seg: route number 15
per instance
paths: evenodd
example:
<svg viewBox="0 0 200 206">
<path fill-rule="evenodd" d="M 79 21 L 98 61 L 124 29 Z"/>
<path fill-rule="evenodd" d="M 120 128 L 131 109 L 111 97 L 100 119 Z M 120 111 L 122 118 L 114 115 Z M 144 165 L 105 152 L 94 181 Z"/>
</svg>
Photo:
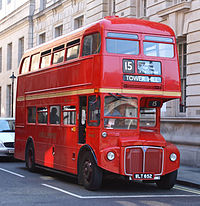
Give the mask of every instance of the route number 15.
<svg viewBox="0 0 200 206">
<path fill-rule="evenodd" d="M 123 73 L 134 73 L 135 71 L 134 60 L 127 59 L 123 59 Z"/>
</svg>

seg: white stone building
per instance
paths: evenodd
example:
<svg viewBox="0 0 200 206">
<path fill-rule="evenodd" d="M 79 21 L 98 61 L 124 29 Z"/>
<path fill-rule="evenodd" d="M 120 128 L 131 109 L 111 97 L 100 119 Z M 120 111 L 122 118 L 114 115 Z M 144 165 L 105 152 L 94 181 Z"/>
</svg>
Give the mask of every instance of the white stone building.
<svg viewBox="0 0 200 206">
<path fill-rule="evenodd" d="M 11 116 L 11 79 L 12 71 L 17 77 L 19 61 L 25 50 L 38 45 L 87 24 L 100 19 L 106 16 L 115 15 L 122 17 L 135 17 L 163 23 L 171 26 L 174 30 L 177 38 L 179 55 L 182 87 L 182 101 L 180 105 L 179 100 L 172 101 L 164 105 L 162 109 L 163 120 L 162 121 L 162 132 L 166 138 L 177 144 L 182 153 L 182 161 L 188 164 L 200 166 L 200 92 L 200 30 L 200 0 L 19 0 L 0 0 L 0 116 Z M 16 88 L 16 80 L 15 80 L 14 88 Z"/>
</svg>

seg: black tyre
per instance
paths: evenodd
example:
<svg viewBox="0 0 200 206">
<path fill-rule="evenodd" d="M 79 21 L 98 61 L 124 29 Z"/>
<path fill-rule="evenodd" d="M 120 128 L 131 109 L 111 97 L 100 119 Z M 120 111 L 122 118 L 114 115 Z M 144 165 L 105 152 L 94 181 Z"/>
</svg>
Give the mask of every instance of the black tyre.
<svg viewBox="0 0 200 206">
<path fill-rule="evenodd" d="M 92 155 L 88 150 L 87 152 L 85 152 L 80 162 L 80 166 L 79 164 L 80 170 L 78 171 L 82 174 L 79 174 L 79 177 L 81 177 L 81 181 L 80 181 L 84 186 L 86 189 L 91 190 L 97 190 L 101 187 L 102 183 L 102 178 L 103 174 L 102 173 L 102 169 L 98 167 Z"/>
<path fill-rule="evenodd" d="M 162 178 L 158 181 L 156 181 L 157 186 L 162 189 L 170 189 L 175 185 L 177 176 L 177 170 L 170 173 L 160 177 Z"/>
<path fill-rule="evenodd" d="M 27 167 L 29 171 L 34 172 L 35 170 L 35 155 L 33 143 L 30 142 L 30 144 L 29 142 L 26 148 L 26 152 L 25 157 L 26 167 Z"/>
</svg>

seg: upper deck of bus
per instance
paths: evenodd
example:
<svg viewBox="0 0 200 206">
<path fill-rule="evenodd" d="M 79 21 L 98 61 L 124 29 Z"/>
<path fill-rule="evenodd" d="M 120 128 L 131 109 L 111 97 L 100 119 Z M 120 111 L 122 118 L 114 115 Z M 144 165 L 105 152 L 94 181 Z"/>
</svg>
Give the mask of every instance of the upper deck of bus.
<svg viewBox="0 0 200 206">
<path fill-rule="evenodd" d="M 168 26 L 167 25 L 155 22 L 150 22 L 150 21 L 133 18 L 127 18 L 109 17 L 105 17 L 105 18 L 93 23 L 87 25 L 71 32 L 56 38 L 50 41 L 44 43 L 31 49 L 27 50 L 22 59 L 35 53 L 39 52 L 44 51 L 47 49 L 52 48 L 57 45 L 64 43 L 69 39 L 74 39 L 87 34 L 89 33 L 106 30 L 111 31 L 127 32 L 136 33 L 136 34 L 141 33 L 164 36 L 169 36 L 174 37 L 175 35 L 173 30 Z"/>
<path fill-rule="evenodd" d="M 39 73 L 45 70 L 53 69 L 71 64 L 73 67 L 73 62 L 88 60 L 87 64 L 78 69 L 76 65 L 74 76 L 84 72 L 90 76 L 90 77 L 76 77 L 74 82 L 66 83 L 69 85 L 83 84 L 90 82 L 92 87 L 99 88 L 104 92 L 117 88 L 122 90 L 111 90 L 115 93 L 139 93 L 135 90 L 142 89 L 144 95 L 145 94 L 167 96 L 169 98 L 176 98 L 180 97 L 180 78 L 175 36 L 173 30 L 166 25 L 154 22 L 137 19 L 112 17 L 108 17 L 74 31 L 69 33 L 49 42 L 45 43 L 27 51 L 23 56 L 19 72 L 19 76 L 34 73 Z M 70 43 L 80 44 L 80 49 L 77 58 L 68 61 L 65 57 L 62 63 L 56 64 L 52 64 L 52 56 L 50 65 L 44 68 L 40 68 L 41 60 L 41 56 L 46 55 L 49 51 L 53 57 L 53 54 L 62 44 L 66 51 L 68 45 L 73 45 Z M 114 39 L 136 41 L 138 42 L 138 54 L 128 54 L 108 52 L 106 39 Z M 84 37 L 94 33 L 100 33 L 101 39 L 101 48 L 97 54 L 86 56 L 82 56 L 83 42 Z M 161 48 L 164 44 L 173 46 L 173 55 L 165 57 L 166 56 L 145 55 L 143 42 L 151 43 L 154 42 L 160 43 Z M 28 57 L 32 58 L 33 54 L 40 54 L 38 68 L 34 68 L 34 72 L 30 70 L 30 64 L 24 73 L 22 71 L 22 67 L 26 58 Z M 138 65 L 143 66 L 146 68 L 151 67 L 154 63 L 159 66 L 159 71 L 156 75 L 146 74 L 142 72 L 138 72 Z M 134 72 L 124 72 L 123 66 L 124 64 L 131 64 L 130 60 L 135 68 Z M 41 88 L 34 86 L 32 89 L 29 85 L 25 90 L 28 91 L 34 91 L 48 88 L 47 84 Z M 134 36 L 137 38 L 122 36 L 117 34 L 126 34 Z M 83 70 L 90 65 L 94 71 L 91 71 L 91 68 L 87 68 L 87 71 Z M 60 86 L 56 82 L 57 87 L 63 87 L 62 82 Z M 144 90 L 150 90 L 150 92 L 145 93 Z M 156 94 L 155 90 L 161 91 Z M 123 61 L 128 59 L 129 63 Z M 51 84 L 52 88 L 56 86 Z M 73 73 L 73 69 L 69 72 Z M 157 39 L 153 40 L 155 36 Z M 44 78 L 48 78 L 46 75 Z M 111 77 L 113 81 L 110 81 Z M 94 84 L 94 78 L 96 83 Z M 95 66 L 95 61 L 97 62 Z M 38 78 L 35 82 L 39 80 Z"/>
</svg>

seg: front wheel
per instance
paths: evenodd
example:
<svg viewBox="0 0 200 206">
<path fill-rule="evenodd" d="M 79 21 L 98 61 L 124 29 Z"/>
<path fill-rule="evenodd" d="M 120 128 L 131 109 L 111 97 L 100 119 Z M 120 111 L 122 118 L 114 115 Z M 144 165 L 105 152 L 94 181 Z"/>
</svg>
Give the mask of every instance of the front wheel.
<svg viewBox="0 0 200 206">
<path fill-rule="evenodd" d="M 160 180 L 156 181 L 157 186 L 161 189 L 170 189 L 175 185 L 177 176 L 177 170 L 170 173 L 163 176 L 162 175 Z"/>
<path fill-rule="evenodd" d="M 32 143 L 28 143 L 26 150 L 25 158 L 26 166 L 27 167 L 29 171 L 34 172 L 35 170 L 35 158 L 34 147 Z"/>
<path fill-rule="evenodd" d="M 82 180 L 82 182 L 85 188 L 89 190 L 98 190 L 101 186 L 102 182 L 102 178 L 103 174 L 102 173 L 102 169 L 98 167 L 91 153 L 87 151 L 83 156 L 81 161 L 80 164 L 81 164 L 80 167 L 82 169 L 80 169 Z"/>
</svg>

